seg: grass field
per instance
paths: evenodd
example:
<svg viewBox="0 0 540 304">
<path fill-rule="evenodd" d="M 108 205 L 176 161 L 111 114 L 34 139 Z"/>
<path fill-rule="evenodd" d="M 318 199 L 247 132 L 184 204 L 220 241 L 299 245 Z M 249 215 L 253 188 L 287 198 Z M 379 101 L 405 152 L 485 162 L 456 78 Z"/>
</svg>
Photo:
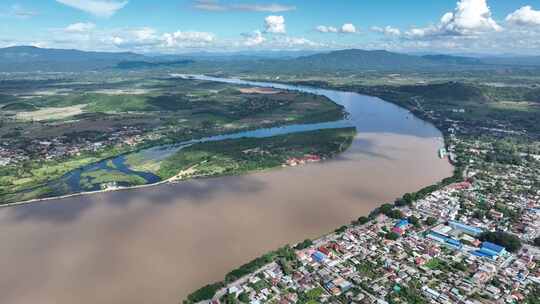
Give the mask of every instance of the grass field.
<svg viewBox="0 0 540 304">
<path fill-rule="evenodd" d="M 142 185 L 146 183 L 146 181 L 144 178 L 134 175 L 129 175 L 121 172 L 117 170 L 97 170 L 95 171 L 89 172 L 82 174 L 80 182 L 81 186 L 84 190 L 89 190 L 93 189 L 95 185 L 101 185 L 112 182 L 121 184 L 127 186 L 127 185 L 131 186 Z"/>
<path fill-rule="evenodd" d="M 51 120 L 56 120 L 68 118 L 83 113 L 83 109 L 86 105 L 73 105 L 75 106 L 59 107 L 50 107 L 42 108 L 38 110 L 26 112 L 17 112 L 16 117 L 22 120 L 44 121 Z"/>
</svg>

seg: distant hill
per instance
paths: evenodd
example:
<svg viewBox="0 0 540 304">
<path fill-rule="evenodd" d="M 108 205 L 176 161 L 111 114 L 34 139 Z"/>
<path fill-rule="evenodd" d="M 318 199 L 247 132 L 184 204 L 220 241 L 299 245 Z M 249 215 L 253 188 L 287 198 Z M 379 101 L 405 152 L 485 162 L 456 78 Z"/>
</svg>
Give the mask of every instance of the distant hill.
<svg viewBox="0 0 540 304">
<path fill-rule="evenodd" d="M 184 60 L 166 61 L 160 62 L 138 61 L 125 61 L 119 62 L 116 66 L 116 68 L 123 69 L 139 69 L 148 68 L 167 67 L 182 66 L 190 64 L 196 62 L 193 60 L 189 60 Z"/>
<path fill-rule="evenodd" d="M 421 57 L 427 60 L 441 64 L 462 65 L 476 65 L 483 64 L 482 60 L 477 58 L 467 57 L 462 56 L 444 55 L 426 55 Z"/>
<path fill-rule="evenodd" d="M 391 52 L 383 50 L 377 50 L 371 51 L 355 49 L 349 49 L 320 54 L 311 55 L 289 60 L 289 64 L 306 67 L 311 69 L 326 70 L 398 70 L 407 69 L 428 68 L 440 65 L 439 63 L 421 57 Z"/>
<path fill-rule="evenodd" d="M 115 52 L 88 52 L 76 50 L 52 49 L 41 48 L 30 46 L 14 46 L 16 47 L 0 48 L 0 71 L 12 72 L 31 71 L 74 71 L 98 69 L 114 66 L 120 62 L 125 61 L 141 61 L 145 59 L 145 56 L 129 52 L 113 53 Z"/>
<path fill-rule="evenodd" d="M 540 66 L 540 56 L 519 56 L 515 57 L 490 57 L 482 58 L 482 62 L 486 64 L 503 66 L 525 66 L 536 67 Z"/>
</svg>

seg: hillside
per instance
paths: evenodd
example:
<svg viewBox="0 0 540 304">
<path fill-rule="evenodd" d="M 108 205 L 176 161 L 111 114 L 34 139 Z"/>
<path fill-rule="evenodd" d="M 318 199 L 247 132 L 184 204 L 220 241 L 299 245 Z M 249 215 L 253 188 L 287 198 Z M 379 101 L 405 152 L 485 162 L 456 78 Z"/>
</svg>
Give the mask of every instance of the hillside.
<svg viewBox="0 0 540 304">
<path fill-rule="evenodd" d="M 404 69 L 427 68 L 436 66 L 439 63 L 416 56 L 396 53 L 380 50 L 370 51 L 355 49 L 342 50 L 302 57 L 295 59 L 289 60 L 289 63 L 296 66 L 310 67 L 314 69 L 325 70 L 397 70 Z"/>
<path fill-rule="evenodd" d="M 145 60 L 145 56 L 129 52 L 116 53 L 114 52 L 88 52 L 76 50 L 52 49 L 48 49 L 29 46 L 18 46 L 0 49 L 0 71 L 11 72 L 38 71 L 76 71 L 98 69 L 114 66 L 120 62 L 125 61 L 136 61 Z"/>
</svg>

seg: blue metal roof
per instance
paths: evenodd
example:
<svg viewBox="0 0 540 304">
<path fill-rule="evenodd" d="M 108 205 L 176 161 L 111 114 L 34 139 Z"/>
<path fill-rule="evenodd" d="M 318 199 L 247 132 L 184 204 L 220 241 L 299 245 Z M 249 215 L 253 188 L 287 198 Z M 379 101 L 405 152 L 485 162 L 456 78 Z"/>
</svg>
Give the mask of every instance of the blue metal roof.
<svg viewBox="0 0 540 304">
<path fill-rule="evenodd" d="M 495 252 L 495 253 L 499 254 L 505 250 L 505 248 L 496 244 L 489 242 L 483 242 L 482 245 L 482 249 L 483 249 Z"/>
<path fill-rule="evenodd" d="M 396 225 L 396 227 L 403 227 L 408 225 L 409 223 L 410 222 L 406 219 L 403 219 L 399 221 Z"/>
<path fill-rule="evenodd" d="M 456 249 L 461 249 L 462 247 L 462 243 L 458 240 L 451 238 L 441 234 L 434 231 L 431 231 L 429 234 L 435 237 L 440 240 L 444 241 L 446 244 L 458 248 Z"/>
<path fill-rule="evenodd" d="M 317 251 L 312 254 L 313 260 L 314 258 L 317 262 L 321 262 L 325 260 L 327 256 L 321 252 L 319 251 Z"/>
<path fill-rule="evenodd" d="M 460 229 L 475 235 L 482 233 L 483 231 L 482 229 L 468 225 L 459 222 L 453 221 L 449 221 L 450 226 L 456 229 Z"/>
</svg>

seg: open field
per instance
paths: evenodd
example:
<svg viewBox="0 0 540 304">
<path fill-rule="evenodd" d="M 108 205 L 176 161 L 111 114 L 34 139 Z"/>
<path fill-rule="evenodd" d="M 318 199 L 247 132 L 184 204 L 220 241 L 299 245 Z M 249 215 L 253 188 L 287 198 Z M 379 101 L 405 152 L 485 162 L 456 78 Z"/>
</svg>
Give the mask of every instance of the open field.
<svg viewBox="0 0 540 304">
<path fill-rule="evenodd" d="M 38 121 L 56 120 L 68 118 L 83 113 L 83 109 L 86 105 L 73 105 L 75 106 L 42 108 L 38 110 L 34 111 L 26 112 L 17 112 L 16 115 L 17 119 L 25 120 Z"/>
</svg>

